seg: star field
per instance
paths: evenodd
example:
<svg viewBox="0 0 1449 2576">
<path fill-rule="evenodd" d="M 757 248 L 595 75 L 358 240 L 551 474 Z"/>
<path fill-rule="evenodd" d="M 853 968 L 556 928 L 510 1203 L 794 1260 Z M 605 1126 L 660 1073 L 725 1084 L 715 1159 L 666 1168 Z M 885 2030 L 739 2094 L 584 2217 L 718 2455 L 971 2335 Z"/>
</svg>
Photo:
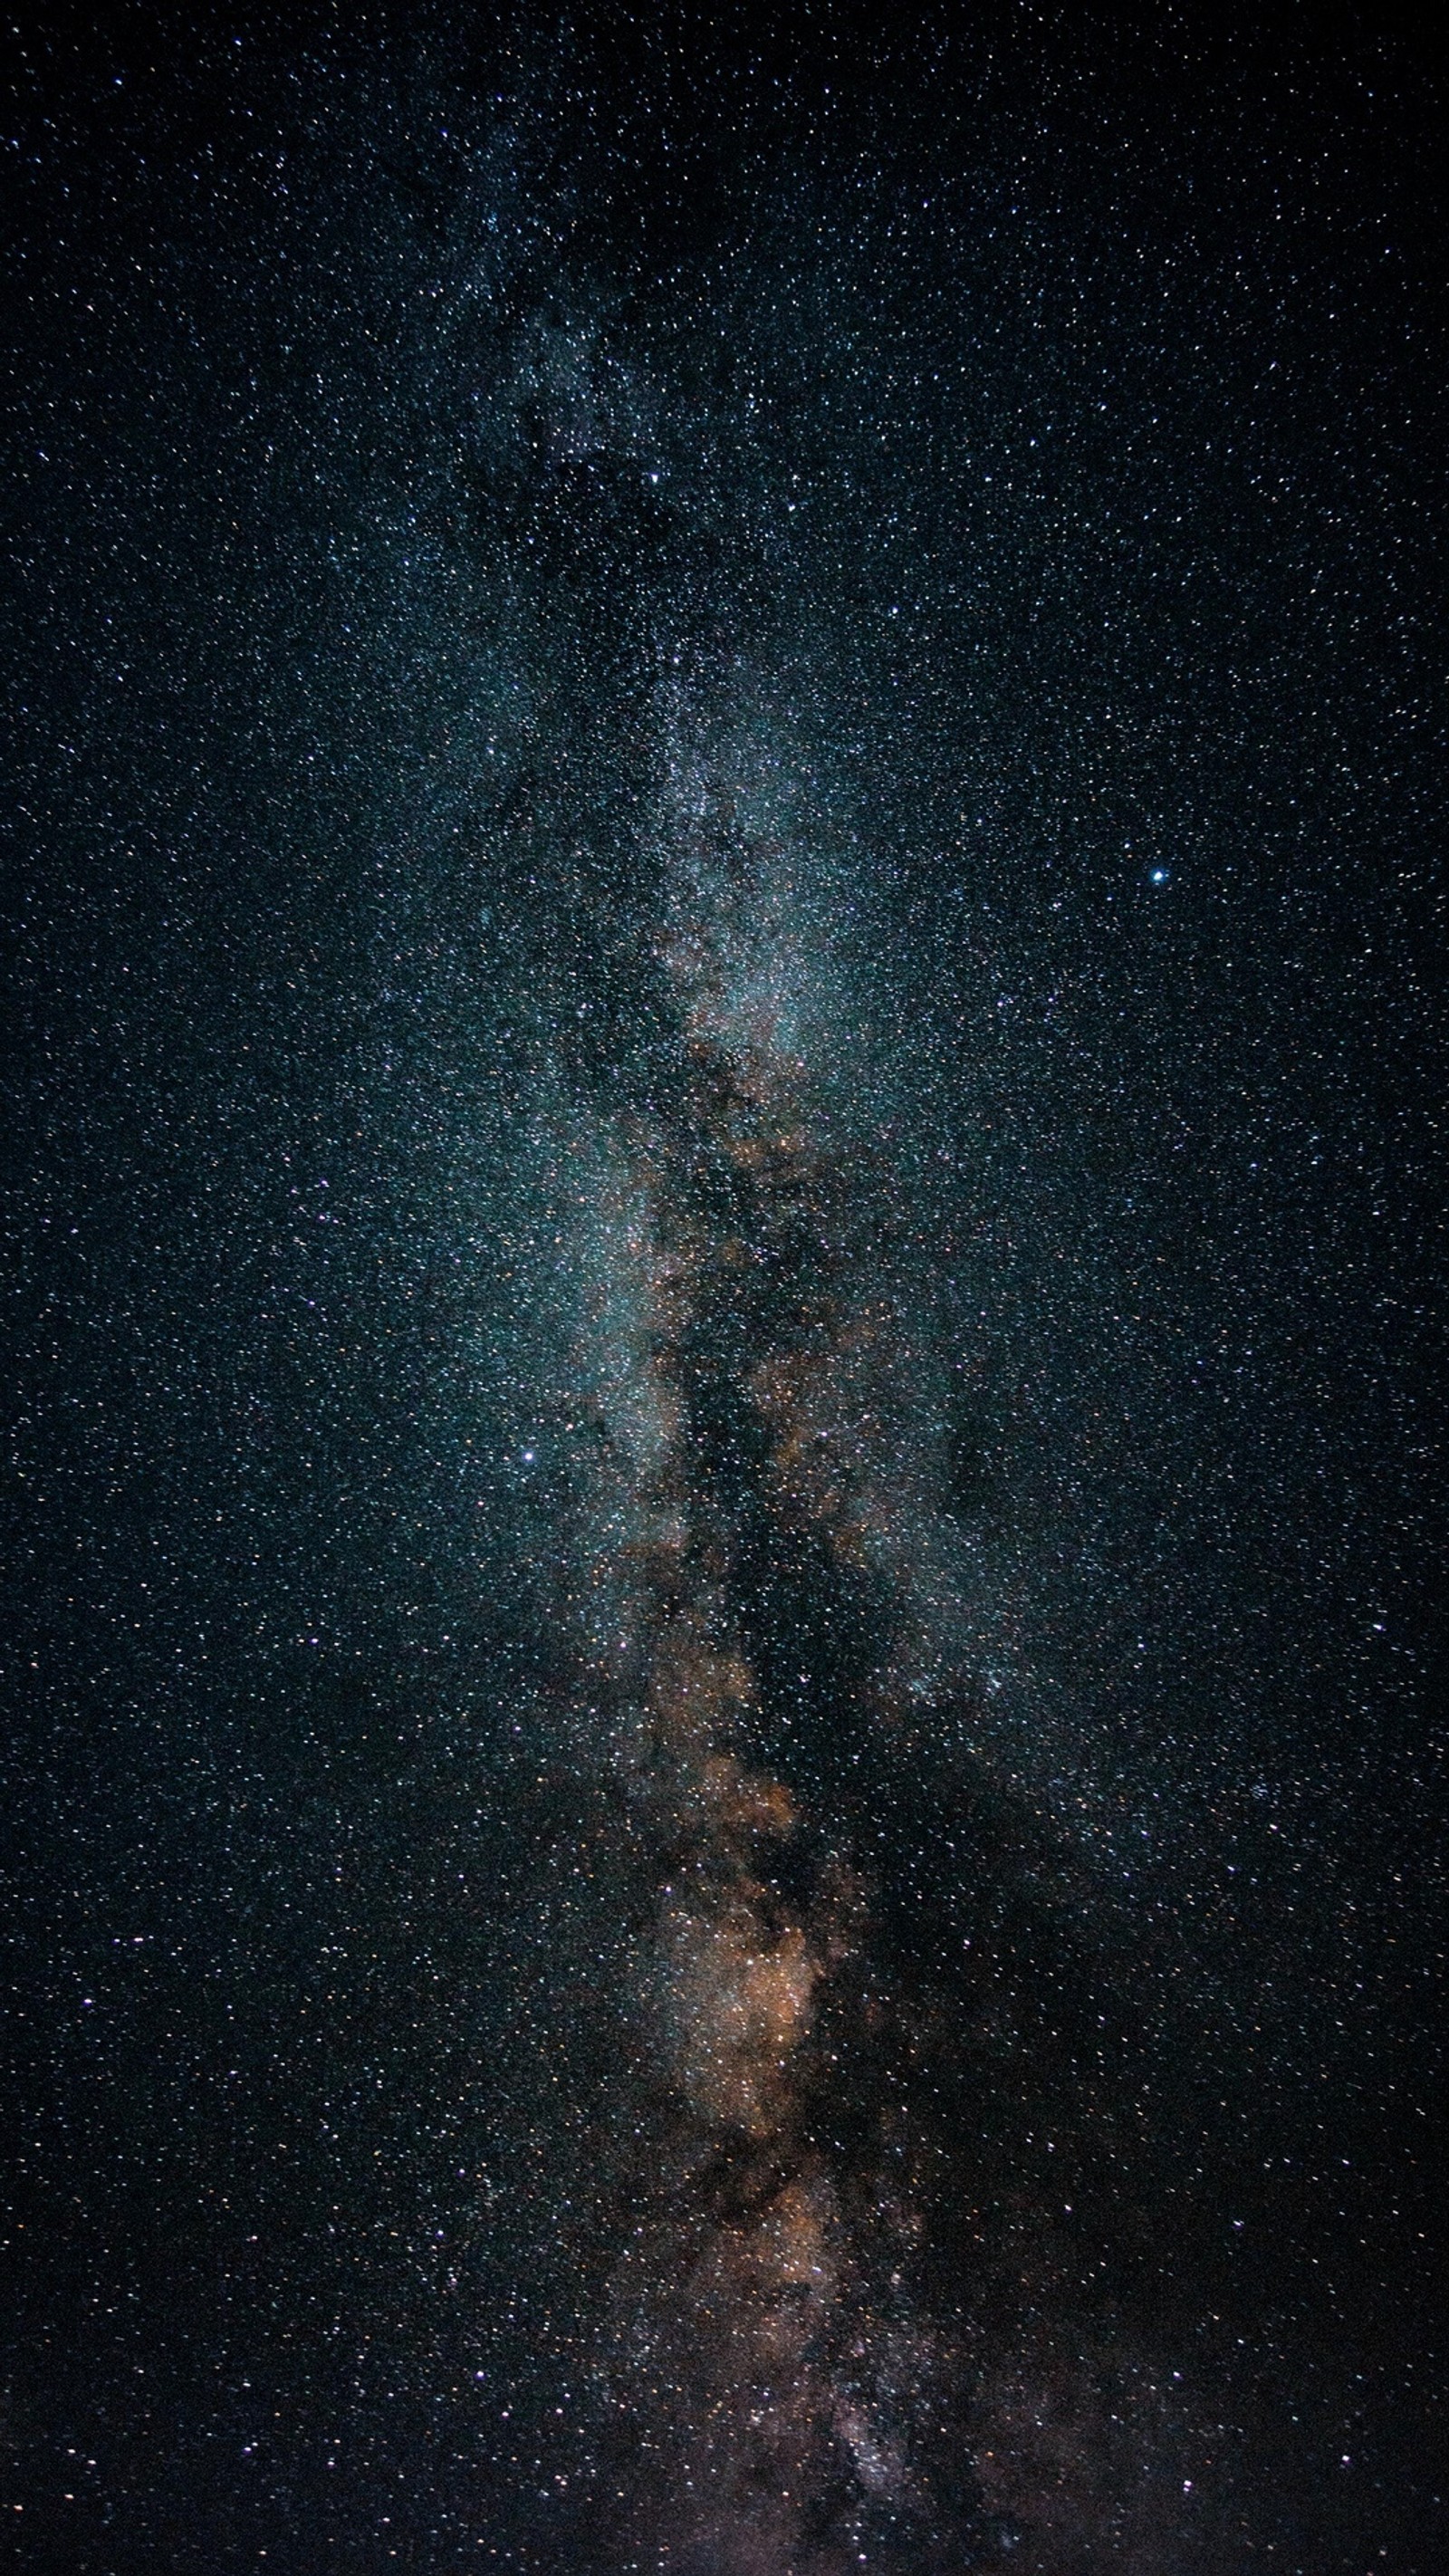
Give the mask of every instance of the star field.
<svg viewBox="0 0 1449 2576">
<path fill-rule="evenodd" d="M 9 2146 L 0 2507 L 26 2570 L 777 2576 L 1036 2574 L 1427 2576 L 1443 2563 L 1442 705 L 1431 570 L 1442 489 L 1440 71 L 1406 32 L 1197 14 L 1060 21 L 1007 9 L 869 27 L 849 14 L 336 15 L 26 14 L 8 56 L 9 1178 Z"/>
</svg>

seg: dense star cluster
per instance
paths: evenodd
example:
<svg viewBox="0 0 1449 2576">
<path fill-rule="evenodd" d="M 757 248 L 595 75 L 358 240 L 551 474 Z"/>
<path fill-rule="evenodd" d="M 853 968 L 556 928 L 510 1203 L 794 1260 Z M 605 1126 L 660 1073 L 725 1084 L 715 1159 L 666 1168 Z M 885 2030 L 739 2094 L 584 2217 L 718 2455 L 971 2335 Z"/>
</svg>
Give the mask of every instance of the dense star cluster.
<svg viewBox="0 0 1449 2576">
<path fill-rule="evenodd" d="M 9 66 L 9 1051 L 8 2126 L 0 2516 L 32 2576 L 457 2576 L 1436 2575 L 1449 2556 L 1443 2405 L 1443 736 L 1429 571 L 1443 485 L 1442 82 L 1406 35 L 1210 12 L 1047 20 L 1006 7 L 867 25 L 847 13 L 435 12 L 21 17 Z"/>
</svg>

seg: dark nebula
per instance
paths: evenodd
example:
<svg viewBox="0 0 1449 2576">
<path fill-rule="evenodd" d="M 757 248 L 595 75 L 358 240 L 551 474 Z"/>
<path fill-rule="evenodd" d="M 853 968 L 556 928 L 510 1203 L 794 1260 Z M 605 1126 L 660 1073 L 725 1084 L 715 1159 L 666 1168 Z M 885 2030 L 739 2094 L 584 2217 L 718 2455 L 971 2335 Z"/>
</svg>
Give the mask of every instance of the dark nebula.
<svg viewBox="0 0 1449 2576">
<path fill-rule="evenodd" d="M 1444 79 L 1421 36 L 1342 13 L 363 12 L 22 14 L 8 53 L 9 865 L 8 2132 L 0 2504 L 14 2565 L 46 2576 L 508 2570 L 544 2575 L 1435 2576 L 1449 2561 L 1443 2437 L 1443 833 Z"/>
</svg>

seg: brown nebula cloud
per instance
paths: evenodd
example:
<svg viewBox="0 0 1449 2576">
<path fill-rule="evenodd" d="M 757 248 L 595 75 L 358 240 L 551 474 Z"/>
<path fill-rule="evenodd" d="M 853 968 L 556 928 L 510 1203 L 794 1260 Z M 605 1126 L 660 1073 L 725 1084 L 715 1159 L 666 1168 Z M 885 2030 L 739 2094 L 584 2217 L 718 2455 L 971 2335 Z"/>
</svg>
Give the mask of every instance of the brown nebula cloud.
<svg viewBox="0 0 1449 2576">
<path fill-rule="evenodd" d="M 761 973 L 753 912 L 778 851 L 723 823 L 717 850 L 698 832 L 686 848 L 656 950 L 676 1022 L 671 1073 L 624 1139 L 642 1298 L 640 1365 L 653 1440 L 625 1499 L 630 1534 L 615 1669 L 633 1701 L 628 1790 L 656 1878 L 633 2001 L 653 2102 L 631 2231 L 612 2285 L 614 2403 L 632 2427 L 634 2462 L 627 2514 L 636 2543 L 663 2563 L 734 2576 L 855 2566 L 861 2512 L 911 2492 L 903 2450 L 873 2397 L 869 2266 L 829 2134 L 839 2052 L 832 2042 L 858 1980 L 870 1911 L 867 1884 L 759 1750 L 762 1693 L 752 1646 L 760 1567 L 801 1531 L 842 1566 L 862 1563 L 873 1425 L 863 1388 L 881 1318 L 844 1290 L 843 1176 L 812 1122 L 806 1068 L 786 1038 L 787 1009 Z"/>
<path fill-rule="evenodd" d="M 642 1096 L 613 1123 L 610 1236 L 630 1279 L 601 1300 L 631 1341 L 590 1454 L 609 1508 L 596 1516 L 594 1685 L 609 1710 L 637 1873 L 629 2028 L 633 2141 L 625 2148 L 600 2380 L 611 2424 L 618 2563 L 712 2576 L 840 2576 L 863 2565 L 934 2576 L 1014 2550 L 1042 2576 L 1115 2561 L 1109 2400 L 1124 2337 L 1104 2329 L 1090 2359 L 1050 2216 L 1078 2076 L 1058 2005 L 1015 1962 L 1034 1947 L 1055 1981 L 1063 1955 L 1041 1913 L 1055 1862 L 1039 1827 L 973 1778 L 957 1751 L 970 1685 L 930 1656 L 940 1586 L 904 1296 L 894 1258 L 890 1179 L 843 1130 L 801 1050 L 779 891 L 781 851 L 719 801 L 710 824 L 683 834 L 655 944 L 668 1032 Z M 1060 1912 L 1081 1912 L 1082 1886 L 1062 1863 Z"/>
</svg>

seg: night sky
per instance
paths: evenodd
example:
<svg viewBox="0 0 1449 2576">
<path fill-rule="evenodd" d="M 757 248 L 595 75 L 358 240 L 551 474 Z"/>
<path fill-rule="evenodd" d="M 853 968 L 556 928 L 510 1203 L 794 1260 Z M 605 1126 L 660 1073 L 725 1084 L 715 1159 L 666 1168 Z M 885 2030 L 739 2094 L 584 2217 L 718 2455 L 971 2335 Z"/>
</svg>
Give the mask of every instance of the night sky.
<svg viewBox="0 0 1449 2576">
<path fill-rule="evenodd" d="M 6 1047 L 5 2188 L 0 2555 L 38 2576 L 456 2576 L 968 2576 L 1439 2576 L 1449 2560 L 1445 2443 L 1443 990 L 1446 82 L 1407 18 L 1312 9 L 835 11 L 388 11 L 23 13 L 6 42 Z"/>
</svg>

